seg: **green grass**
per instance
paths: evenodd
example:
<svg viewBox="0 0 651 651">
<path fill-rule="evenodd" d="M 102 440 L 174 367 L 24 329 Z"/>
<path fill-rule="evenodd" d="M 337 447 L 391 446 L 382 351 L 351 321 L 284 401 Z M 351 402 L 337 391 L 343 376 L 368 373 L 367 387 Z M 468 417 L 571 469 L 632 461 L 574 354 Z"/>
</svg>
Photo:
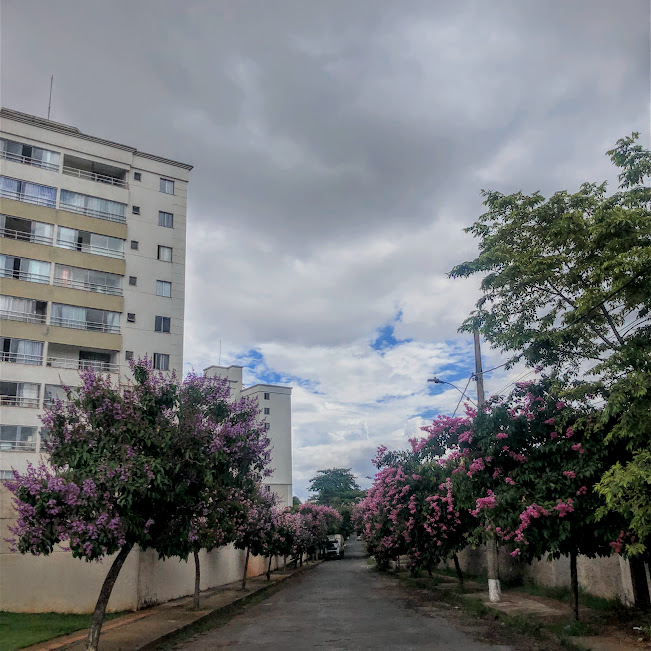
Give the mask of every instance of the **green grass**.
<svg viewBox="0 0 651 651">
<path fill-rule="evenodd" d="M 68 634 L 86 628 L 90 625 L 91 614 L 29 613 L 13 613 L 0 611 L 0 651 L 14 651 L 37 643 L 46 641 L 58 636 Z M 106 614 L 105 622 L 126 613 L 125 612 Z"/>
<path fill-rule="evenodd" d="M 594 610 L 612 612 L 617 612 L 621 610 L 623 606 L 621 602 L 616 598 L 608 599 L 592 595 L 580 589 L 579 592 L 579 606 Z M 538 585 L 526 584 L 518 589 L 534 596 L 548 597 L 569 604 L 570 600 L 570 591 L 569 587 L 547 587 Z"/>
</svg>

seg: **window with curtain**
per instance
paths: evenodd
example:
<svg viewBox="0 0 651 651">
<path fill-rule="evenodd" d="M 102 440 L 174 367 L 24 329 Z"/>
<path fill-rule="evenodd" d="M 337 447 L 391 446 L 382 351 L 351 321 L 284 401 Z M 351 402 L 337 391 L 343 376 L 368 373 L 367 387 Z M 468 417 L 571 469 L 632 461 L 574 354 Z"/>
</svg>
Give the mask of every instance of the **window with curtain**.
<svg viewBox="0 0 651 651">
<path fill-rule="evenodd" d="M 0 176 L 0 196 L 51 207 L 56 207 L 56 197 L 57 189 L 53 187 L 38 184 L 8 177 Z"/>
<path fill-rule="evenodd" d="M 160 192 L 173 195 L 174 193 L 174 181 L 168 179 L 160 178 Z"/>
<path fill-rule="evenodd" d="M 40 283 L 49 284 L 50 278 L 50 263 L 42 261 L 35 260 L 21 259 L 21 274 L 27 274 L 30 281 Z"/>
<path fill-rule="evenodd" d="M 61 189 L 61 204 L 64 209 L 112 221 L 126 222 L 126 204 L 88 195 Z"/>
<path fill-rule="evenodd" d="M 173 214 L 168 212 L 159 211 L 159 215 L 158 224 L 163 227 L 169 228 L 173 228 Z"/>
<path fill-rule="evenodd" d="M 158 370 L 169 371 L 169 354 L 154 353 L 154 368 Z"/>
<path fill-rule="evenodd" d="M 164 246 L 162 245 L 158 245 L 158 259 L 162 261 L 168 262 L 172 262 L 172 253 L 173 251 L 171 247 Z"/>
<path fill-rule="evenodd" d="M 164 297 L 171 297 L 171 282 L 158 280 L 156 282 L 156 295 Z"/>
<path fill-rule="evenodd" d="M 18 316 L 20 320 L 26 320 L 36 322 L 44 322 L 47 305 L 46 301 L 39 301 L 31 299 L 2 295 L 0 295 L 0 317 L 11 318 Z M 23 314 L 25 318 L 20 318 Z"/>
<path fill-rule="evenodd" d="M 58 170 L 60 158 L 60 154 L 57 152 L 14 141 L 4 139 L 0 139 L 0 150 L 3 154 L 3 158 L 52 170 Z"/>
<path fill-rule="evenodd" d="M 83 329 L 87 329 L 86 318 L 86 307 L 75 306 L 53 303 L 51 313 L 51 324 L 66 327 Z"/>
<path fill-rule="evenodd" d="M 32 450 L 36 449 L 37 428 L 17 425 L 0 425 L 0 450 Z"/>
<path fill-rule="evenodd" d="M 0 338 L 0 357 L 1 361 L 31 365 L 41 365 L 44 345 L 44 342 L 4 337 L 6 338 Z"/>
</svg>

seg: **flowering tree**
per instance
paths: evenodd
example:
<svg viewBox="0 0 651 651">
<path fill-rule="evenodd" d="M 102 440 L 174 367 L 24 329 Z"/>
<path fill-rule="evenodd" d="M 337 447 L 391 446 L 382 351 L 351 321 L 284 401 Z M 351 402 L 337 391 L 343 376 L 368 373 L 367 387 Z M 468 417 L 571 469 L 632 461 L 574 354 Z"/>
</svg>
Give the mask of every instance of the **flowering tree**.
<svg viewBox="0 0 651 651">
<path fill-rule="evenodd" d="M 179 556 L 185 559 L 213 524 L 218 524 L 216 506 L 225 496 L 221 488 L 231 486 L 226 475 L 246 476 L 246 470 L 265 466 L 267 442 L 262 429 L 254 422 L 256 410 L 242 402 L 232 407 L 228 418 L 200 427 L 178 416 L 181 392 L 175 376 L 154 373 L 151 362 L 145 359 L 132 364 L 134 383 L 128 386 L 113 385 L 109 377 L 95 373 L 92 368 L 81 373 L 82 387 L 64 403 L 58 400 L 42 417 L 50 436 L 50 467 L 42 465 L 16 477 L 11 486 L 19 518 L 14 528 L 15 548 L 22 553 L 49 554 L 58 543 L 67 542 L 74 557 L 95 560 L 117 553 L 100 591 L 88 638 L 88 649 L 96 650 L 107 603 L 118 575 L 132 547 L 155 548 L 161 557 Z M 223 412 L 226 408 L 222 389 L 213 385 L 220 398 L 204 411 Z M 218 544 L 226 532 L 214 526 L 212 544 Z"/>
<path fill-rule="evenodd" d="M 579 553 L 591 557 L 610 554 L 622 524 L 614 516 L 596 522 L 595 513 L 603 501 L 594 490 L 594 485 L 610 462 L 610 452 L 594 429 L 595 414 L 588 406 L 579 410 L 555 398 L 551 381 L 546 379 L 541 382 L 520 384 L 506 400 L 495 401 L 474 419 L 472 437 L 467 439 L 454 472 L 461 493 L 465 490 L 466 504 L 477 520 L 479 539 L 493 533 L 500 542 L 514 545 L 512 555 L 528 561 L 545 556 L 553 558 L 569 554 L 571 564 L 572 608 L 578 619 L 578 583 L 576 560 Z"/>
<path fill-rule="evenodd" d="M 327 538 L 328 534 L 335 533 L 342 520 L 341 516 L 337 510 L 329 506 L 307 503 L 300 506 L 299 511 L 302 521 L 303 535 L 305 536 L 306 548 L 309 552 L 314 553 L 318 550 L 324 550 L 327 542 Z"/>
<path fill-rule="evenodd" d="M 247 573 L 250 553 L 266 557 L 271 556 L 273 552 L 277 513 L 275 509 L 276 497 L 272 492 L 266 490 L 260 485 L 254 485 L 248 494 L 242 494 L 240 499 L 241 513 L 235 525 L 235 532 L 234 543 L 236 548 L 246 550 L 246 554 L 242 582 L 242 590 L 246 588 Z"/>
</svg>

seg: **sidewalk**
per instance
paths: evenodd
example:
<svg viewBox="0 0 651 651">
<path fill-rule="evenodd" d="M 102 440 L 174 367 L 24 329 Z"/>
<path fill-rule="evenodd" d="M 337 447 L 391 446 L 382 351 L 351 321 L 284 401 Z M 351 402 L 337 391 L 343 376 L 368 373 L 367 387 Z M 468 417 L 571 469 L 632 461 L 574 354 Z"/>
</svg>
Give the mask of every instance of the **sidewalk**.
<svg viewBox="0 0 651 651">
<path fill-rule="evenodd" d="M 316 561 L 293 570 L 272 572 L 270 582 L 264 575 L 247 579 L 247 590 L 241 591 L 240 581 L 201 592 L 201 609 L 197 611 L 191 610 L 193 596 L 180 598 L 145 610 L 132 613 L 105 623 L 102 629 L 99 646 L 102 651 L 147 651 L 192 625 L 209 618 L 214 614 L 240 604 L 253 595 L 263 593 L 271 587 L 287 580 L 317 566 L 321 561 Z M 21 651 L 84 651 L 87 629 L 28 647 Z"/>
</svg>

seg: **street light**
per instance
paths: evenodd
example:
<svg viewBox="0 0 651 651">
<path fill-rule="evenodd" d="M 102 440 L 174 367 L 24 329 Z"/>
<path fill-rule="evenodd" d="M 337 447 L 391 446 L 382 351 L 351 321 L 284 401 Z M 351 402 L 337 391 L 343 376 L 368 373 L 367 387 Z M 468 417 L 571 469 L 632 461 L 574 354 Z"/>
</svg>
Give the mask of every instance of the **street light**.
<svg viewBox="0 0 651 651">
<path fill-rule="evenodd" d="M 461 393 L 462 397 L 464 397 L 471 401 L 476 407 L 476 402 L 457 386 L 449 382 L 440 379 L 436 377 L 434 377 L 427 380 L 427 382 L 431 382 L 437 384 L 445 384 L 450 386 L 454 388 Z"/>
</svg>

